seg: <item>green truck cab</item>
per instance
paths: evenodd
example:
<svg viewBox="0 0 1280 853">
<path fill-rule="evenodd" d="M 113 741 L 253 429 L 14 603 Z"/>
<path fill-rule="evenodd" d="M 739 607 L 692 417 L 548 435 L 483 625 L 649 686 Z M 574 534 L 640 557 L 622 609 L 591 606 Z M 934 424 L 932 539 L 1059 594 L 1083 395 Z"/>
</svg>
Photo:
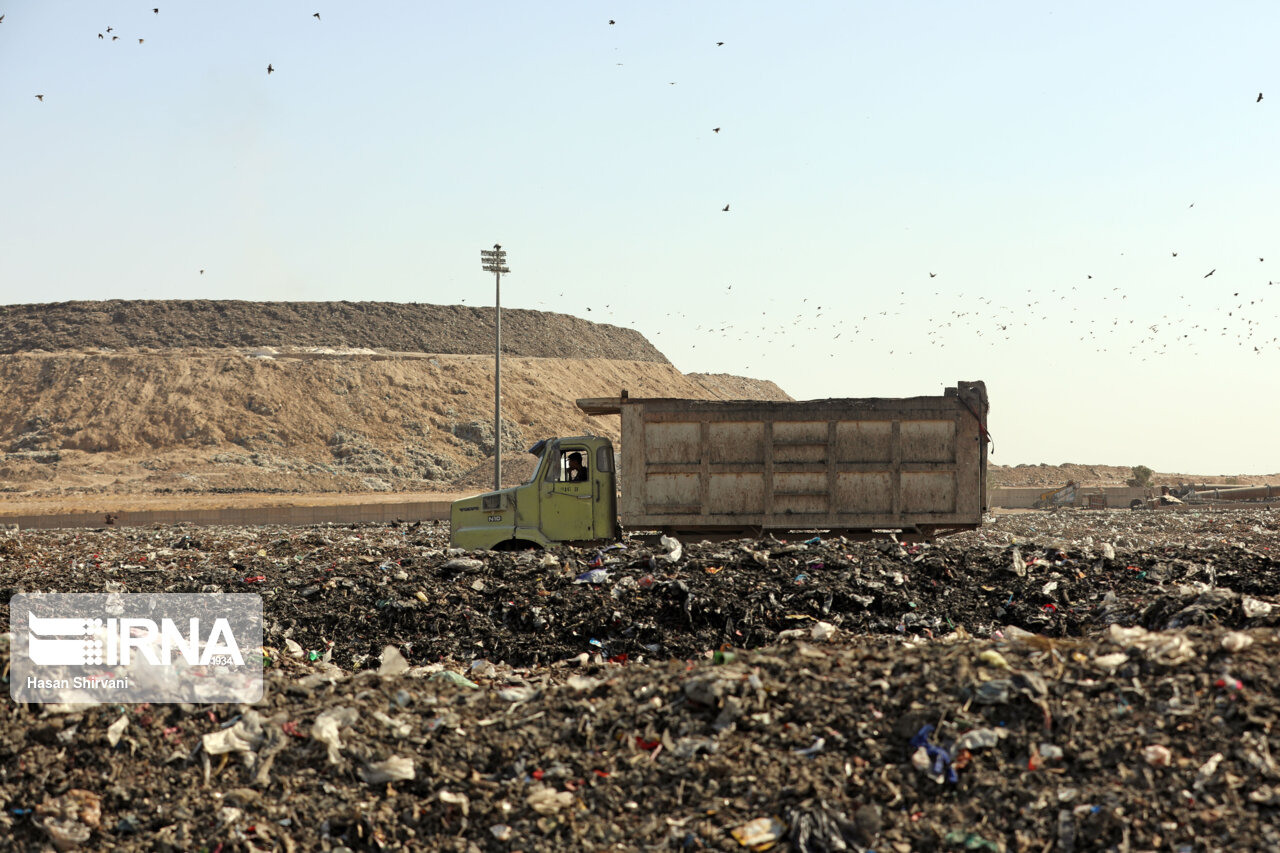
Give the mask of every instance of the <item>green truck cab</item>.
<svg viewBox="0 0 1280 853">
<path fill-rule="evenodd" d="M 459 500 L 451 503 L 451 546 L 471 550 L 546 547 L 554 543 L 575 544 L 617 540 L 620 534 L 617 511 L 616 470 L 613 447 L 609 439 L 591 435 L 541 440 L 528 451 L 540 458 L 530 481 L 520 485 Z"/>
</svg>

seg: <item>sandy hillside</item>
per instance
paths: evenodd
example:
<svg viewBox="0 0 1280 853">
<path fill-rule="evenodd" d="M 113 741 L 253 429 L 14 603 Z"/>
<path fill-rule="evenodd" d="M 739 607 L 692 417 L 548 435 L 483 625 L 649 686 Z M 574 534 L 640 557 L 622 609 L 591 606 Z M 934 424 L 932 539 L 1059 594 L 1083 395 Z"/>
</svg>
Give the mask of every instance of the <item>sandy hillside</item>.
<svg viewBox="0 0 1280 853">
<path fill-rule="evenodd" d="M 34 498 L 57 499 L 64 508 L 80 496 L 205 496 L 438 492 L 491 483 L 493 443 L 493 315 L 487 308 L 370 302 L 108 301 L 0 306 L 0 488 L 7 506 Z M 540 437 L 591 432 L 617 438 L 618 418 L 587 418 L 574 405 L 579 397 L 617 395 L 623 387 L 636 396 L 789 399 L 774 383 L 726 375 L 682 374 L 637 331 L 550 312 L 507 310 L 503 312 L 503 478 L 516 483 L 527 474 L 524 450 Z"/>
<path fill-rule="evenodd" d="M 490 471 L 493 448 L 493 365 L 491 356 L 472 355 L 279 353 L 271 357 L 229 351 L 171 351 L 167 352 L 18 354 L 0 358 L 0 391 L 10 403 L 0 410 L 0 444 L 7 452 L 0 466 L 0 481 L 12 498 L 105 490 L 125 494 L 236 492 L 334 492 L 440 491 L 478 467 Z M 733 377 L 685 376 L 669 364 L 636 360 L 508 358 L 503 361 L 503 444 L 506 478 L 517 482 L 527 475 L 524 450 L 542 436 L 591 433 L 618 438 L 619 418 L 585 416 L 574 404 L 579 397 L 616 396 L 624 387 L 634 396 L 788 399 L 776 385 Z"/>
<path fill-rule="evenodd" d="M 1026 464 L 1011 466 L 989 465 L 989 483 L 994 486 L 1023 487 L 1040 487 L 1061 486 L 1072 480 L 1083 486 L 1124 486 L 1133 475 L 1132 468 L 1127 466 L 1091 465 L 1066 463 L 1058 465 Z M 1255 474 L 1219 475 L 1194 474 L 1170 472 L 1157 472 L 1151 477 L 1154 485 L 1172 485 L 1183 483 L 1233 485 L 1280 484 L 1280 474 L 1260 475 Z"/>
</svg>

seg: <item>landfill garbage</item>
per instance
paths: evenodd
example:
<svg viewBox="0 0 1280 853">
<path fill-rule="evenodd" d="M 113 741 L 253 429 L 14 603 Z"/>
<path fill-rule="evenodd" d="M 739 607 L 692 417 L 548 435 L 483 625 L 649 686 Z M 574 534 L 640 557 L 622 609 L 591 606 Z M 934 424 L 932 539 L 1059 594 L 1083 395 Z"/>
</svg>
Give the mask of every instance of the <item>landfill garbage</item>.
<svg viewBox="0 0 1280 853">
<path fill-rule="evenodd" d="M 341 750 L 343 746 L 341 739 L 341 730 L 359 720 L 359 712 L 353 707 L 340 706 L 323 711 L 316 718 L 311 728 L 311 738 L 327 746 L 327 755 L 329 764 L 339 764 L 341 760 Z"/>
<path fill-rule="evenodd" d="M 405 756 L 393 756 L 384 760 L 371 763 L 359 770 L 360 777 L 368 784 L 373 785 L 383 784 L 387 782 L 412 780 L 415 776 L 415 763 L 413 758 Z"/>
<path fill-rule="evenodd" d="M 457 806 L 463 816 L 468 816 L 470 809 L 470 801 L 468 796 L 464 794 L 451 792 L 442 788 L 437 795 L 438 799 L 442 802 L 449 805 Z"/>
<path fill-rule="evenodd" d="M 60 796 L 47 798 L 35 808 L 34 824 L 44 831 L 56 850 L 61 851 L 77 849 L 89 841 L 94 831 L 100 828 L 102 810 L 101 799 L 95 792 L 82 789 L 71 789 Z"/>
<path fill-rule="evenodd" d="M 683 547 L 681 543 L 673 537 L 662 535 L 659 541 L 662 547 L 666 549 L 666 553 L 657 556 L 657 558 L 672 564 L 679 562 L 683 554 Z"/>
<path fill-rule="evenodd" d="M 957 754 L 965 749 L 971 751 L 975 750 L 994 747 L 998 745 L 1001 739 L 1008 736 L 1007 730 L 988 728 L 984 727 L 966 732 L 957 739 L 952 750 L 953 754 Z"/>
<path fill-rule="evenodd" d="M 128 726 L 129 720 L 127 715 L 123 714 L 108 727 L 106 735 L 109 745 L 113 747 L 117 746 L 125 730 Z"/>
<path fill-rule="evenodd" d="M 263 730 L 257 711 L 250 710 L 245 713 L 243 717 L 232 726 L 207 733 L 202 736 L 202 747 L 207 755 L 219 755 L 235 752 L 252 752 L 263 742 L 264 736 Z"/>
<path fill-rule="evenodd" d="M 829 622 L 819 621 L 810 629 L 810 639 L 816 642 L 825 642 L 833 638 L 838 633 L 838 628 Z"/>
<path fill-rule="evenodd" d="M 954 784 L 958 781 L 958 775 L 952 764 L 952 757 L 948 751 L 932 743 L 930 739 L 935 729 L 935 725 L 927 724 L 911 739 L 909 746 L 913 751 L 911 755 L 912 764 L 917 770 L 930 776 L 940 783 L 943 779 Z"/>
<path fill-rule="evenodd" d="M 401 675 L 409 671 L 409 663 L 395 646 L 383 646 L 382 655 L 378 668 L 378 674 L 385 678 L 397 675 Z"/>
<path fill-rule="evenodd" d="M 535 812 L 541 815 L 551 815 L 571 807 L 574 802 L 573 793 L 566 791 L 557 791 L 550 787 L 543 785 L 539 785 L 532 788 L 525 801 L 527 806 Z"/>
<path fill-rule="evenodd" d="M 763 849 L 782 838 L 787 831 L 787 827 L 779 820 L 773 817 L 760 817 L 732 829 L 731 833 L 741 846 L 756 849 Z"/>
<path fill-rule="evenodd" d="M 1127 649 L 1136 649 L 1141 651 L 1152 660 L 1165 665 L 1170 665 L 1184 662 L 1196 656 L 1197 652 L 1193 641 L 1183 634 L 1167 632 L 1152 632 L 1140 626 L 1127 628 L 1114 624 L 1110 626 L 1109 635 L 1113 642 Z"/>
<path fill-rule="evenodd" d="M 442 670 L 429 676 L 429 679 L 433 681 L 441 681 L 455 685 L 465 687 L 472 689 L 479 689 L 479 685 L 463 676 L 449 670 Z"/>
<path fill-rule="evenodd" d="M 978 654 L 978 661 L 986 666 L 1007 671 L 1011 668 L 1008 662 L 1000 652 L 994 649 L 985 649 Z"/>
<path fill-rule="evenodd" d="M 946 849 L 1200 849 L 1226 832 L 1240 849 L 1280 849 L 1274 814 L 1280 803 L 1274 702 L 1280 521 L 1265 510 L 1152 514 L 1066 511 L 997 517 L 981 529 L 930 543 L 849 541 L 832 534 L 683 544 L 679 561 L 655 560 L 640 542 L 606 553 L 607 587 L 573 584 L 598 549 L 484 554 L 481 568 L 443 568 L 450 560 L 482 556 L 447 552 L 447 530 L 431 524 L 232 528 L 110 528 L 99 531 L 0 531 L 0 577 L 10 589 L 95 592 L 114 581 L 130 592 L 243 590 L 243 577 L 268 578 L 247 588 L 264 596 L 266 691 L 253 706 L 9 706 L 0 715 L 0 835 L 16 849 L 272 849 L 385 850 L 746 849 L 731 832 L 761 817 L 778 821 L 774 849 L 899 851 Z M 100 800 L 99 825 L 92 827 L 56 802 L 74 790 L 89 790 Z M 1024 579 L 1008 571 L 1014 538 L 1029 570 Z M 10 639 L 0 632 L 0 674 L 10 665 Z M 1168 749 L 1168 764 L 1147 764 L 1148 746 Z M 820 643 L 812 633 L 821 622 L 838 630 Z M 127 718 L 114 749 L 108 733 Z"/>
<path fill-rule="evenodd" d="M 959 849 L 967 851 L 990 851 L 990 853 L 1004 853 L 1004 848 L 1000 843 L 986 838 L 974 832 L 965 832 L 957 830 L 951 830 L 943 838 L 943 844 L 949 849 Z"/>
</svg>

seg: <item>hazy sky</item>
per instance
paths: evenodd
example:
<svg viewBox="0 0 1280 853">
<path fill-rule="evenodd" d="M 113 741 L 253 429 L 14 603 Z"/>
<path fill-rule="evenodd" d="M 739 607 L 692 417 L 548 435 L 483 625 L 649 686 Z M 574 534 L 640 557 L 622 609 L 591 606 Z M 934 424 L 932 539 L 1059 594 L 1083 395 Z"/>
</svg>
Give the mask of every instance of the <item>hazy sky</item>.
<svg viewBox="0 0 1280 853">
<path fill-rule="evenodd" d="M 493 277 L 481 271 L 478 252 L 498 241 L 510 252 L 503 306 L 558 311 L 641 330 L 684 371 L 727 372 L 772 379 L 797 398 L 934 394 L 964 378 L 988 382 L 996 463 L 1087 462 L 1210 474 L 1280 472 L 1280 61 L 1280 3 L 1246 2 L 759 2 L 297 2 L 293 0 L 146 3 L 0 0 L 0 300 L 13 303 L 115 298 L 374 300 L 493 304 Z"/>
</svg>

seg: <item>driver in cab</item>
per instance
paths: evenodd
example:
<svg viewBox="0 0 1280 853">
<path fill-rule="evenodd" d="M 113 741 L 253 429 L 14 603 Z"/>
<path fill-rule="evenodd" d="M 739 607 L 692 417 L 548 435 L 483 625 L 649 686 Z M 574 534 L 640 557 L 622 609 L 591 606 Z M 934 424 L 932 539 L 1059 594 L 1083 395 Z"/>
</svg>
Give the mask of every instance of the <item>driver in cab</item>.
<svg viewBox="0 0 1280 853">
<path fill-rule="evenodd" d="M 582 454 L 578 452 L 573 452 L 567 455 L 567 466 L 565 474 L 565 482 L 588 482 L 588 471 L 583 464 Z"/>
</svg>

